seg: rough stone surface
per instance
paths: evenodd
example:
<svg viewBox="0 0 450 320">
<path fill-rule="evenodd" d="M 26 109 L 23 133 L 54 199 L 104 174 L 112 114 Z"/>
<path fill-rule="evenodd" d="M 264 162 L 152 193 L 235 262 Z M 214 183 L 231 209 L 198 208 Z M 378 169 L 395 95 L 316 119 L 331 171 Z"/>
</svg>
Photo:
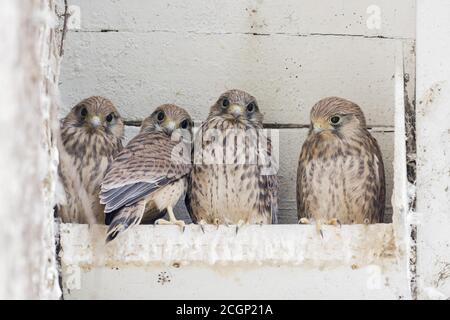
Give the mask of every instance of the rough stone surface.
<svg viewBox="0 0 450 320">
<path fill-rule="evenodd" d="M 417 107 L 416 111 L 417 131 L 417 204 L 414 222 L 417 226 L 417 251 L 418 297 L 425 299 L 448 299 L 450 295 L 450 235 L 449 231 L 450 223 L 450 128 L 449 124 L 450 114 L 450 62 L 448 58 L 450 54 L 450 21 L 447 16 L 450 11 L 450 2 L 443 0 L 430 1 L 420 0 L 418 4 L 418 30 L 417 37 L 418 41 L 417 56 Z"/>
<path fill-rule="evenodd" d="M 60 296 L 55 248 L 55 231 L 53 219 L 53 212 L 57 153 L 52 132 L 56 119 L 55 91 L 59 72 L 59 56 L 57 50 L 57 37 L 54 31 L 57 21 L 54 11 L 54 1 L 38 0 L 5 0 L 0 3 L 0 37 L 2 41 L 0 48 L 0 86 L 2 90 L 0 97 L 0 141 L 2 152 L 0 159 L 0 218 L 2 222 L 0 228 L 0 299 L 54 299 Z"/>
</svg>

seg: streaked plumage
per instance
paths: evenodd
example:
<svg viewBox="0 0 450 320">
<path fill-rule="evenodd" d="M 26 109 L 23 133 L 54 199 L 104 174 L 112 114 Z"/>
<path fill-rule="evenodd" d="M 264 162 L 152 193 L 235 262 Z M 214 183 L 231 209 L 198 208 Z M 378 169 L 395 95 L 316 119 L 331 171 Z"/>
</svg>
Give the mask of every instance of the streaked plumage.
<svg viewBox="0 0 450 320">
<path fill-rule="evenodd" d="M 187 177 L 191 169 L 191 153 L 190 138 L 192 123 L 190 116 L 185 110 L 174 105 L 167 104 L 159 107 L 149 117 L 144 120 L 140 133 L 132 139 L 111 165 L 102 184 L 100 198 L 105 207 L 106 222 L 109 226 L 107 241 L 111 241 L 121 232 L 143 221 L 151 222 L 163 217 L 167 210 L 171 219 L 170 223 L 183 225 L 182 221 L 175 220 L 172 209 L 182 195 L 186 192 L 187 184 Z M 165 219 L 156 221 L 164 223 Z"/>
<path fill-rule="evenodd" d="M 377 142 L 366 128 L 365 118 L 359 106 L 350 101 L 336 97 L 330 97 L 321 100 L 314 105 L 311 111 L 311 125 L 309 134 L 303 145 L 299 160 L 297 176 L 297 206 L 299 219 L 311 219 L 325 223 L 332 221 L 337 221 L 342 224 L 383 222 L 385 206 L 385 177 L 382 156 Z"/>
<path fill-rule="evenodd" d="M 186 204 L 193 221 L 198 223 L 221 224 L 263 223 L 268 224 L 277 222 L 277 199 L 278 185 L 276 173 L 277 166 L 273 156 L 271 142 L 262 130 L 263 116 L 260 112 L 255 98 L 248 93 L 238 90 L 231 90 L 224 93 L 211 108 L 208 118 L 197 134 L 195 141 L 194 161 Z"/>
<path fill-rule="evenodd" d="M 58 213 L 64 223 L 104 223 L 103 207 L 99 201 L 100 184 L 110 163 L 113 159 L 122 149 L 122 142 L 124 126 L 119 113 L 111 101 L 103 97 L 93 96 L 78 103 L 61 122 L 61 139 L 59 148 L 60 158 L 59 173 L 65 192 L 65 203 L 58 207 Z"/>
</svg>

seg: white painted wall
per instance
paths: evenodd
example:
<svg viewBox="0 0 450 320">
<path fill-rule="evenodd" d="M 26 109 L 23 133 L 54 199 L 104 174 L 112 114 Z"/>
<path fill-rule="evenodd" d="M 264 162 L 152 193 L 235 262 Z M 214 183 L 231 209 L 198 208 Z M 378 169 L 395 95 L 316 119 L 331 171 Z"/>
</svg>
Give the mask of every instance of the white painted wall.
<svg viewBox="0 0 450 320">
<path fill-rule="evenodd" d="M 417 266 L 419 293 L 419 298 L 450 298 L 450 293 L 450 194 L 450 63 L 449 59 L 450 55 L 450 1 L 438 0 L 429 1 L 419 0 L 418 5 L 417 34 L 417 133 L 417 231 L 418 255 Z"/>
<path fill-rule="evenodd" d="M 0 2 L 0 37 L 2 41 L 0 48 L 0 86 L 2 90 L 0 97 L 0 147 L 2 153 L 0 163 L 0 299 L 57 299 L 60 295 L 55 248 L 55 233 L 53 219 L 53 213 L 57 152 L 52 132 L 56 119 L 55 93 L 59 70 L 59 56 L 57 51 L 55 29 L 57 19 L 54 13 L 54 1 L 40 0 L 5 0 Z"/>
</svg>

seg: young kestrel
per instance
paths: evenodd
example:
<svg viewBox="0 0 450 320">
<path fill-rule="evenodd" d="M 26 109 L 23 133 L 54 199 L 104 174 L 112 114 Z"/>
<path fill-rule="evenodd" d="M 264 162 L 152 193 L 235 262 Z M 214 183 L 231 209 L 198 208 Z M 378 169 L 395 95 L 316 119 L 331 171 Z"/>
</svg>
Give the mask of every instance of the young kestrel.
<svg viewBox="0 0 450 320">
<path fill-rule="evenodd" d="M 297 176 L 297 204 L 299 223 L 314 220 L 318 223 L 334 224 L 338 223 L 347 224 L 378 223 L 383 221 L 385 206 L 385 176 L 382 156 L 377 142 L 366 128 L 366 122 L 362 111 L 359 106 L 352 102 L 338 97 L 330 97 L 321 100 L 314 105 L 311 111 L 311 125 L 308 137 L 303 145 L 299 160 Z"/>
<path fill-rule="evenodd" d="M 187 187 L 187 177 L 191 169 L 191 147 L 190 142 L 192 126 L 192 121 L 188 113 L 183 109 L 175 105 L 167 104 L 159 107 L 144 121 L 139 134 L 132 139 L 111 165 L 103 181 L 100 195 L 101 203 L 105 205 L 105 222 L 109 227 L 107 235 L 107 242 L 112 240 L 120 233 L 144 220 L 147 222 L 156 220 L 156 224 L 176 224 L 184 227 L 184 221 L 176 220 L 173 209 L 179 198 L 185 194 Z M 171 221 L 161 219 L 167 211 Z"/>
<path fill-rule="evenodd" d="M 193 221 L 200 224 L 235 224 L 240 225 L 245 223 L 254 224 L 265 224 L 276 223 L 277 217 L 277 198 L 278 186 L 275 163 L 272 158 L 272 148 L 270 139 L 263 133 L 263 117 L 255 98 L 246 92 L 238 90 L 231 90 L 222 94 L 215 104 L 211 107 L 209 116 L 196 135 L 194 153 L 194 163 L 189 186 L 190 190 L 186 198 L 186 205 Z"/>
<path fill-rule="evenodd" d="M 124 127 L 122 120 L 117 110 L 111 101 L 103 97 L 93 96 L 78 103 L 61 122 L 61 136 L 59 173 L 66 197 L 65 203 L 58 207 L 57 211 L 64 223 L 104 223 L 103 207 L 99 201 L 100 185 L 108 167 L 114 158 L 122 149 L 122 142 Z"/>
</svg>

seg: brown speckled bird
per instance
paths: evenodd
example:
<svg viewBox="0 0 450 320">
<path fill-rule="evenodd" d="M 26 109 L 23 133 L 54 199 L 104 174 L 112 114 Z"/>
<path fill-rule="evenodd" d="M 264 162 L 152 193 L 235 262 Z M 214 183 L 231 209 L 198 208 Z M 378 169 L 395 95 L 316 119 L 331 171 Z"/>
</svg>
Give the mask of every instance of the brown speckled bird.
<svg viewBox="0 0 450 320">
<path fill-rule="evenodd" d="M 143 122 L 140 133 L 132 139 L 111 165 L 102 184 L 100 198 L 105 207 L 106 222 L 109 226 L 107 237 L 107 242 L 112 240 L 120 233 L 132 226 L 141 223 L 144 219 L 147 223 L 156 220 L 156 224 L 179 224 L 184 230 L 184 221 L 176 220 L 173 209 L 179 198 L 185 194 L 187 187 L 187 178 L 191 169 L 191 139 L 192 121 L 188 113 L 183 109 L 175 105 L 167 104 L 159 107 L 147 118 Z M 171 221 L 161 219 L 167 211 Z"/>
<path fill-rule="evenodd" d="M 376 223 L 383 222 L 385 206 L 385 176 L 382 156 L 377 142 L 366 128 L 366 122 L 362 111 L 359 106 L 352 102 L 338 97 L 330 97 L 321 100 L 314 105 L 311 111 L 311 125 L 309 134 L 303 145 L 299 160 L 297 176 L 297 199 L 298 217 L 300 223 L 307 223 L 311 220 L 315 220 L 319 228 L 321 223 L 330 224 Z"/>
<path fill-rule="evenodd" d="M 124 127 L 122 120 L 117 110 L 111 101 L 103 97 L 93 96 L 78 103 L 61 122 L 60 160 L 59 171 L 61 180 L 65 193 L 65 203 L 58 207 L 57 211 L 63 222 L 70 223 L 104 223 L 104 211 L 98 197 L 101 182 L 109 165 L 117 154 L 122 150 L 122 142 Z"/>
<path fill-rule="evenodd" d="M 186 198 L 186 205 L 193 221 L 201 225 L 206 224 L 234 224 L 238 227 L 244 223 L 253 224 L 264 224 L 277 223 L 277 199 L 278 185 L 276 173 L 277 166 L 272 156 L 272 148 L 270 140 L 261 129 L 263 128 L 263 116 L 260 111 L 256 99 L 248 93 L 238 90 L 231 90 L 222 94 L 215 104 L 211 107 L 209 116 L 197 134 L 195 141 L 194 156 L 194 163 L 189 186 L 190 190 Z"/>
</svg>

